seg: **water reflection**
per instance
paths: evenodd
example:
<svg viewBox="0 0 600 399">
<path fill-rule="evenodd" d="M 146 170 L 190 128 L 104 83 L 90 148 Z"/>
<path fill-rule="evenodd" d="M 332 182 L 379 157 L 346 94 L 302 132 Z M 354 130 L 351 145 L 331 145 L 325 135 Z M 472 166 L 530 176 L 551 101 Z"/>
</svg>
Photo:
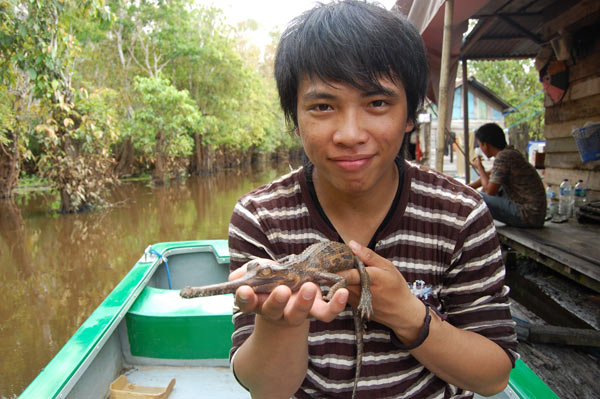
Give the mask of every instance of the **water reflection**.
<svg viewBox="0 0 600 399">
<path fill-rule="evenodd" d="M 159 187 L 151 187 L 142 182 L 124 183 L 112 191 L 110 201 L 111 207 L 98 211 L 75 215 L 57 215 L 48 211 L 55 198 L 46 192 L 33 192 L 17 195 L 14 201 L 0 201 L 0 398 L 14 398 L 25 388 L 136 262 L 147 245 L 157 242 L 217 238 L 226 238 L 229 219 L 238 196 L 290 170 L 287 163 L 224 172 L 208 177 L 192 177 Z"/>
</svg>

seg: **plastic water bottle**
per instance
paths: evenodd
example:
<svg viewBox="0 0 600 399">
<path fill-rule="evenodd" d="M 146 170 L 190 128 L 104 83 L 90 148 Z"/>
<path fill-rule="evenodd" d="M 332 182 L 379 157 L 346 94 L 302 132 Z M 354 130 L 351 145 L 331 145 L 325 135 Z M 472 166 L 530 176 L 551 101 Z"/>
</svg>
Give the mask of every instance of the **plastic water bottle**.
<svg viewBox="0 0 600 399">
<path fill-rule="evenodd" d="M 546 215 L 547 219 L 552 219 L 557 215 L 558 211 L 558 198 L 556 192 L 554 188 L 551 184 L 548 184 L 546 191 L 547 207 L 547 213 Z"/>
<path fill-rule="evenodd" d="M 574 203 L 575 211 L 577 211 L 583 206 L 587 203 L 587 190 L 585 186 L 584 185 L 583 180 L 579 179 L 577 183 L 574 188 Z"/>
<path fill-rule="evenodd" d="M 572 187 L 568 180 L 569 179 L 564 179 L 560 185 L 559 198 L 559 208 L 558 212 L 561 217 L 570 217 L 572 213 L 573 195 L 572 191 Z"/>
</svg>

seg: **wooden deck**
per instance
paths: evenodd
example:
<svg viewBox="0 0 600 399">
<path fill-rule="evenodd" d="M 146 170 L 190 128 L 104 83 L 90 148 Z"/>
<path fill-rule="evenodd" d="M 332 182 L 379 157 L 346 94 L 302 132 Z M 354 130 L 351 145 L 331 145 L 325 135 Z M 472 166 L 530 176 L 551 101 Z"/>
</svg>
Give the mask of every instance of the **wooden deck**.
<svg viewBox="0 0 600 399">
<path fill-rule="evenodd" d="M 543 229 L 522 229 L 507 226 L 495 221 L 498 235 L 503 247 L 507 269 L 507 284 L 511 289 L 511 311 L 516 320 L 529 323 L 544 331 L 549 326 L 562 326 L 572 328 L 573 336 L 561 343 L 545 344 L 530 337 L 519 337 L 518 351 L 523 359 L 549 386 L 561 399 L 596 399 L 600 388 L 600 376 L 599 347 L 581 346 L 572 339 L 583 333 L 590 334 L 590 329 L 595 332 L 600 331 L 600 306 L 591 298 L 599 298 L 600 286 L 600 225 L 580 224 L 574 220 L 564 223 L 546 223 Z M 517 258 L 515 253 L 524 255 L 529 259 Z M 565 277 L 561 279 L 554 271 Z"/>
<path fill-rule="evenodd" d="M 499 222 L 495 222 L 499 239 L 501 243 L 571 279 L 595 291 L 600 293 L 600 224 L 581 224 L 574 220 L 565 223 L 555 223 L 547 222 L 542 229 L 526 229 L 507 226 Z"/>
</svg>

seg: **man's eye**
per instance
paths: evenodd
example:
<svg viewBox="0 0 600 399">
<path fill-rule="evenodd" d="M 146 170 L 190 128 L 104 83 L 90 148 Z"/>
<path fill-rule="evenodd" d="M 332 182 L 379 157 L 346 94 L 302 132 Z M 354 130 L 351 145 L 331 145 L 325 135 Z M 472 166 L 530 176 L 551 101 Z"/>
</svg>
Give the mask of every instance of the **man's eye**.
<svg viewBox="0 0 600 399">
<path fill-rule="evenodd" d="M 318 104 L 314 106 L 314 109 L 322 112 L 330 110 L 332 108 L 327 104 Z"/>
<path fill-rule="evenodd" d="M 376 100 L 372 102 L 371 105 L 375 107 L 381 107 L 387 104 L 387 102 L 383 100 Z"/>
</svg>

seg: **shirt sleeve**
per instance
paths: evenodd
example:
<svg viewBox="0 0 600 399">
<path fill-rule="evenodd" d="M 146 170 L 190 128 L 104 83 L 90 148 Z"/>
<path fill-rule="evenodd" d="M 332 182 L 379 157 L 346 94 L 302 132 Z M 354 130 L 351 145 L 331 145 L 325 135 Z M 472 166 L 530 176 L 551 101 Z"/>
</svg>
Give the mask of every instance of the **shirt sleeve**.
<svg viewBox="0 0 600 399">
<path fill-rule="evenodd" d="M 230 257 L 230 272 L 240 267 L 250 260 L 258 258 L 266 258 L 273 259 L 275 258 L 269 248 L 269 242 L 255 210 L 251 202 L 246 202 L 239 200 L 235 207 L 230 221 L 228 238 Z M 233 315 L 234 331 L 232 337 L 232 347 L 230 353 L 230 362 L 237 350 L 253 332 L 255 314 L 243 314 L 236 305 L 233 309 Z"/>
<path fill-rule="evenodd" d="M 458 238 L 453 254 L 450 268 L 446 272 L 443 290 L 440 294 L 442 309 L 448 316 L 448 321 L 456 327 L 481 334 L 499 345 L 508 355 L 513 365 L 520 355 L 516 352 L 517 340 L 514 321 L 511 316 L 508 296 L 509 288 L 504 285 L 505 273 L 500 247 L 492 217 L 482 199 L 467 218 Z"/>
<path fill-rule="evenodd" d="M 490 178 L 490 182 L 500 185 L 503 185 L 508 179 L 510 172 L 511 162 L 505 151 L 500 151 L 497 155 L 495 160 L 494 160 L 492 172 Z"/>
</svg>

